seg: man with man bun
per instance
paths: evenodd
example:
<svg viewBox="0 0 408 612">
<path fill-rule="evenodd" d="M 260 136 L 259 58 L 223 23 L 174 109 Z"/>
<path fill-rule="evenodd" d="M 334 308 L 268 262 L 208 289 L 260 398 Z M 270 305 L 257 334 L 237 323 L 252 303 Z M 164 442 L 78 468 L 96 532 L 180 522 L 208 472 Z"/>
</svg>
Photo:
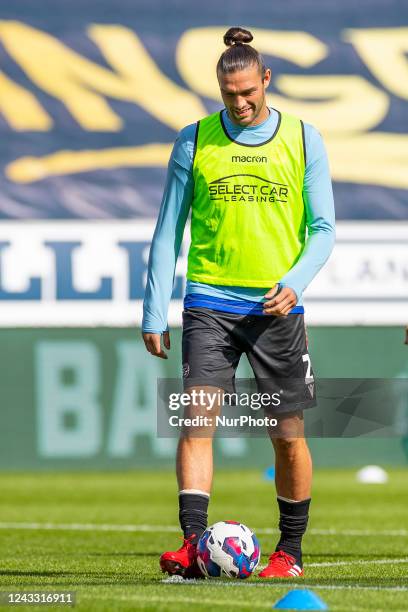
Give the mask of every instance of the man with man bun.
<svg viewBox="0 0 408 612">
<path fill-rule="evenodd" d="M 150 252 L 142 331 L 147 350 L 156 357 L 165 358 L 170 347 L 167 313 L 172 291 L 175 267 L 187 218 L 191 209 L 191 236 L 183 317 L 182 361 L 185 389 L 197 388 L 197 379 L 206 389 L 233 388 L 236 369 L 242 353 L 246 353 L 260 391 L 275 389 L 281 380 L 297 381 L 280 405 L 267 407 L 265 411 L 279 420 L 279 432 L 268 431 L 274 448 L 280 537 L 267 565 L 259 574 L 262 579 L 303 576 L 301 542 L 307 526 L 311 497 L 312 461 L 304 435 L 303 410 L 315 405 L 312 367 L 307 345 L 302 294 L 329 257 L 334 243 L 334 205 L 327 157 L 321 137 L 315 128 L 290 115 L 266 106 L 266 92 L 272 73 L 265 65 L 262 56 L 249 44 L 253 38 L 249 31 L 234 26 L 223 36 L 227 47 L 217 63 L 217 76 L 225 108 L 180 131 L 172 152 L 164 194 Z M 180 436 L 177 452 L 177 475 L 179 490 L 179 520 L 184 539 L 180 549 L 163 553 L 159 561 L 162 571 L 190 578 L 200 576 L 196 560 L 196 544 L 207 525 L 207 514 L 212 482 L 212 433 L 202 436 L 185 429 Z"/>
</svg>

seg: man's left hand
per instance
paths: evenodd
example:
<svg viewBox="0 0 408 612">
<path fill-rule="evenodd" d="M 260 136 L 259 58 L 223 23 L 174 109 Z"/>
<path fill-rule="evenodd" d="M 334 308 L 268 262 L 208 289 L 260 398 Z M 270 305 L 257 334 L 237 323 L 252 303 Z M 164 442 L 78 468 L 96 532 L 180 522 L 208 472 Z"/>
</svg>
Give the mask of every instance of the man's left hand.
<svg viewBox="0 0 408 612">
<path fill-rule="evenodd" d="M 295 292 L 290 287 L 284 287 L 277 295 L 278 285 L 276 285 L 263 297 L 272 298 L 263 304 L 263 311 L 265 315 L 283 316 L 287 316 L 291 309 L 296 306 L 298 300 Z"/>
</svg>

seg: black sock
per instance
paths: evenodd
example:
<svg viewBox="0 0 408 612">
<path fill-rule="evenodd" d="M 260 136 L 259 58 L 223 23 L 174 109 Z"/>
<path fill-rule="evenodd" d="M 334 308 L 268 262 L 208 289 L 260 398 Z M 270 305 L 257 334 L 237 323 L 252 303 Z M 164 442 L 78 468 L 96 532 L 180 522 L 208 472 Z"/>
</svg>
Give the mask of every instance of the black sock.
<svg viewBox="0 0 408 612">
<path fill-rule="evenodd" d="M 302 554 L 301 547 L 302 537 L 306 531 L 308 520 L 308 514 L 311 498 L 297 502 L 292 502 L 277 497 L 280 513 L 279 528 L 281 532 L 281 536 L 275 551 L 282 550 L 296 558 L 297 565 L 302 568 Z"/>
<path fill-rule="evenodd" d="M 192 543 L 196 544 L 204 531 L 207 528 L 209 496 L 197 493 L 181 492 L 179 494 L 179 519 L 181 528 L 183 531 L 185 539 L 195 533 L 195 537 L 192 539 Z"/>
</svg>

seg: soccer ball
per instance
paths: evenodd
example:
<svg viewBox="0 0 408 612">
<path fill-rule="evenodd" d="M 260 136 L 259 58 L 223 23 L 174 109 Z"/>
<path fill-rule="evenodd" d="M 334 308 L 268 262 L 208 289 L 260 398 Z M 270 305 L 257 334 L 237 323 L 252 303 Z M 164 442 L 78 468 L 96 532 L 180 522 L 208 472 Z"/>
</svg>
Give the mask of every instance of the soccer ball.
<svg viewBox="0 0 408 612">
<path fill-rule="evenodd" d="M 231 578 L 237 578 L 244 579 L 249 577 L 258 565 L 260 558 L 260 545 L 255 535 L 247 526 L 235 521 L 221 521 L 207 528 L 199 540 L 197 547 L 197 563 L 202 573 L 208 577 L 218 577 L 225 575 Z"/>
</svg>

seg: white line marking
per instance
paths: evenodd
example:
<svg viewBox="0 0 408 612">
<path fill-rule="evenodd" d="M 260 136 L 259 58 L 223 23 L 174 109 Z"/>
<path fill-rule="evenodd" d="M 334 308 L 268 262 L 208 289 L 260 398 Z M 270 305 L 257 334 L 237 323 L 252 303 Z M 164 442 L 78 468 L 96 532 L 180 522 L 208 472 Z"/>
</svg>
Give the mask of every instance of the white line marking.
<svg viewBox="0 0 408 612">
<path fill-rule="evenodd" d="M 309 563 L 308 562 L 307 567 L 324 567 L 345 566 L 354 564 L 363 565 L 374 565 L 397 564 L 401 564 L 408 563 L 408 558 L 402 558 L 398 559 L 385 559 L 363 560 L 355 560 L 345 561 L 331 562 Z"/>
<path fill-rule="evenodd" d="M 178 526 L 166 525 L 157 525 L 141 524 L 137 525 L 127 524 L 105 524 L 83 523 L 53 523 L 49 522 L 45 523 L 35 522 L 0 522 L 0 529 L 48 530 L 98 531 L 127 532 L 159 532 L 180 533 L 180 529 Z M 408 537 L 408 530 L 404 529 L 394 530 L 360 530 L 356 529 L 350 530 L 322 529 L 309 528 L 306 535 L 333 536 L 373 536 Z M 278 529 L 270 528 L 255 528 L 254 530 L 257 534 L 264 535 L 271 535 L 280 533 Z"/>
<path fill-rule="evenodd" d="M 403 564 L 408 563 L 408 558 L 392 559 L 386 558 L 388 559 L 381 559 L 365 560 L 357 559 L 345 561 L 327 562 L 323 562 L 307 563 L 306 566 L 307 568 L 316 567 L 334 567 L 338 566 L 361 565 L 374 565 L 397 564 Z M 258 568 L 261 572 L 266 566 L 260 566 L 259 564 Z"/>
<path fill-rule="evenodd" d="M 307 530 L 307 535 L 336 536 L 375 536 L 408 537 L 408 529 L 390 530 L 378 530 L 380 531 L 361 529 L 349 529 L 343 530 L 331 529 L 323 529 L 311 528 Z M 257 533 L 267 535 L 280 533 L 278 529 L 270 528 L 253 529 Z"/>
<path fill-rule="evenodd" d="M 84 531 L 139 532 L 180 532 L 179 528 L 175 526 L 133 525 L 124 525 L 83 523 L 57 523 L 40 523 L 32 522 L 28 523 L 10 522 L 0 522 L 0 529 L 45 530 L 61 530 Z M 360 565 L 371 565 L 394 564 L 408 563 L 408 558 L 402 558 L 398 559 L 391 559 L 357 560 L 342 561 L 309 563 L 306 567 L 326 567 L 345 566 L 357 564 Z M 335 535 L 344 535 L 344 532 L 337 531 Z M 256 533 L 263 533 L 263 529 L 256 529 Z M 334 530 L 329 530 L 328 535 L 334 535 Z M 378 535 L 378 532 L 372 532 L 372 535 Z M 368 535 L 365 530 L 363 535 Z M 321 530 L 318 535 L 322 535 Z M 273 531 L 278 533 L 278 530 Z"/>
<path fill-rule="evenodd" d="M 284 589 L 290 587 L 326 590 L 355 590 L 403 592 L 408 592 L 408 586 L 373 586 L 354 584 L 356 585 L 322 585 L 313 583 L 309 584 L 302 581 L 293 582 L 289 580 L 282 581 L 277 583 L 272 580 L 265 579 L 261 582 L 247 581 L 210 579 L 205 581 L 197 579 L 183 580 L 183 586 L 194 586 L 201 585 L 215 587 L 234 587 L 277 588 Z M 160 582 L 170 584 L 166 578 Z M 180 584 L 180 582 L 174 582 L 173 584 Z"/>
<path fill-rule="evenodd" d="M 169 532 L 180 533 L 180 528 L 175 526 L 164 526 L 144 525 L 108 524 L 76 523 L 62 523 L 14 522 L 0 522 L 0 529 L 12 529 L 35 530 L 62 530 L 85 531 L 102 531 L 125 532 Z"/>
</svg>

